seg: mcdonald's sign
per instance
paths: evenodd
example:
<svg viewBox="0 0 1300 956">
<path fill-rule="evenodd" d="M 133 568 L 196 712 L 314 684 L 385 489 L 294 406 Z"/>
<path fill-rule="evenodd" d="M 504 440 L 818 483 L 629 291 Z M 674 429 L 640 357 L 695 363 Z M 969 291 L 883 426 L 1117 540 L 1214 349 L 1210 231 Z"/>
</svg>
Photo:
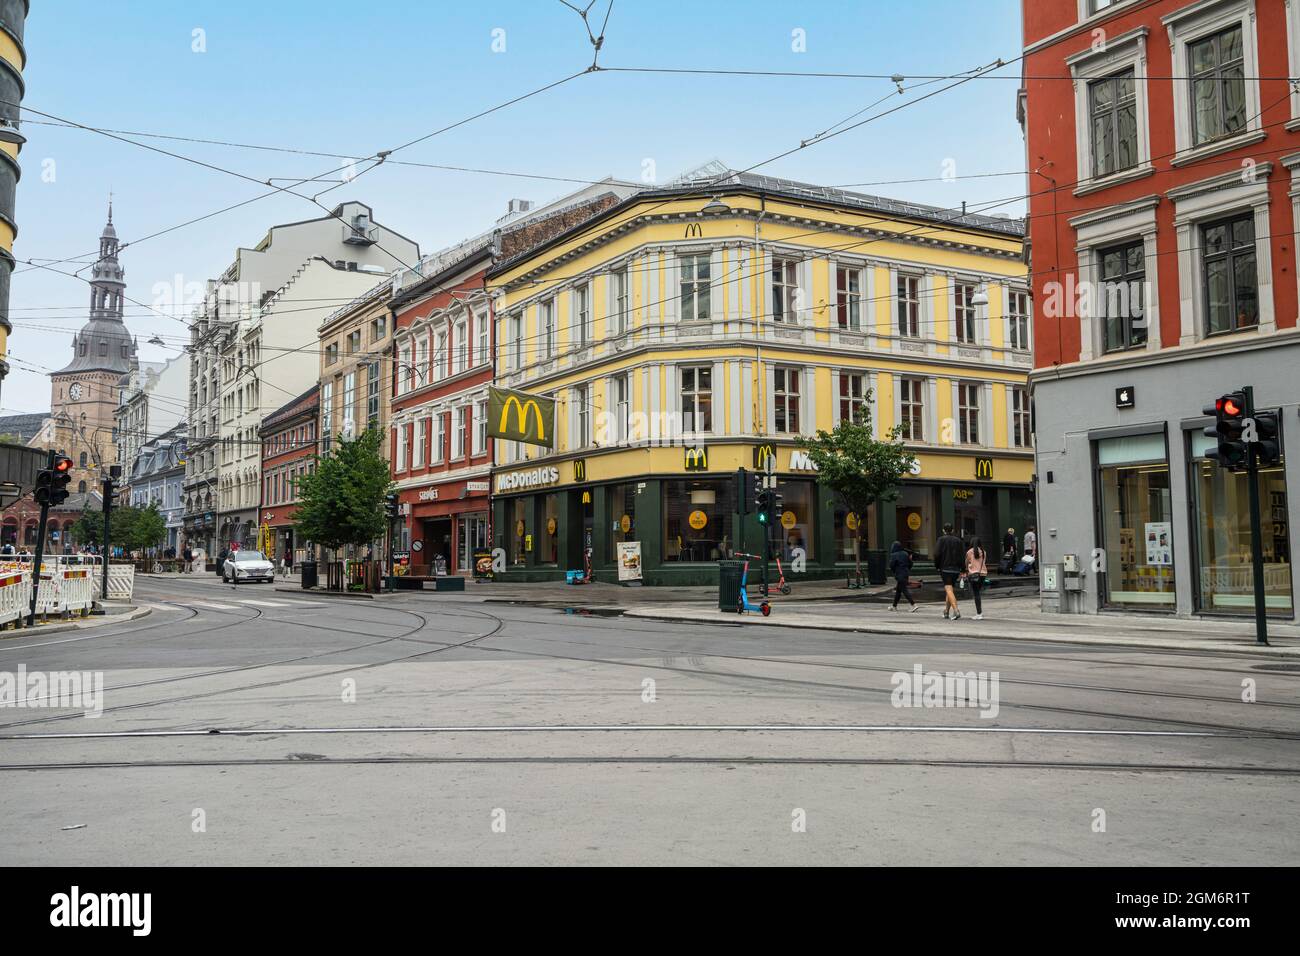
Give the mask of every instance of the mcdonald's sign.
<svg viewBox="0 0 1300 956">
<path fill-rule="evenodd" d="M 978 480 L 992 480 L 993 476 L 993 459 L 984 457 L 977 457 L 975 460 L 975 478 Z"/>
<path fill-rule="evenodd" d="M 587 477 L 586 464 L 585 459 L 577 459 L 573 461 L 574 481 L 578 483 L 587 482 Z"/>
<path fill-rule="evenodd" d="M 767 457 L 776 457 L 776 449 L 774 445 L 770 443 L 764 443 L 755 446 L 754 450 L 753 467 L 756 471 L 765 471 Z"/>
<path fill-rule="evenodd" d="M 555 403 L 552 399 L 511 390 L 489 387 L 488 410 L 488 434 L 493 437 L 549 447 L 554 448 Z"/>
<path fill-rule="evenodd" d="M 708 471 L 708 454 L 706 446 L 692 446 L 685 449 L 684 458 L 684 467 L 686 471 Z"/>
<path fill-rule="evenodd" d="M 686 224 L 684 235 L 685 238 L 702 238 L 703 234 L 701 224 L 694 222 Z"/>
</svg>

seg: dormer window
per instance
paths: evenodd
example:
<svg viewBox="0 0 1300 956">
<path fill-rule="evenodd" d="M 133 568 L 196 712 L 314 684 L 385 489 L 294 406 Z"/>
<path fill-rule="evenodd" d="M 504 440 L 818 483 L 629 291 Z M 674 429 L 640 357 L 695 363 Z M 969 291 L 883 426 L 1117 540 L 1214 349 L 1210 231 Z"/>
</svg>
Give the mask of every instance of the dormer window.
<svg viewBox="0 0 1300 956">
<path fill-rule="evenodd" d="M 99 344 L 99 357 L 106 357 L 108 354 L 108 343 L 105 341 L 101 341 Z"/>
</svg>

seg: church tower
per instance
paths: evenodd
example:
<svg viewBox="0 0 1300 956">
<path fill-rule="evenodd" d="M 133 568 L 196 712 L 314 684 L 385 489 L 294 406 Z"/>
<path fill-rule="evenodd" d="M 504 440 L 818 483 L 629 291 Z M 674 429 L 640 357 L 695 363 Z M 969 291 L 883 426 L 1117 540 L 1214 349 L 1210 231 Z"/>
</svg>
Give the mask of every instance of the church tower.
<svg viewBox="0 0 1300 956">
<path fill-rule="evenodd" d="M 51 376 L 51 413 L 55 420 L 56 448 L 73 459 L 72 489 L 95 491 L 110 465 L 117 463 L 117 445 L 114 433 L 114 415 L 123 381 L 136 364 L 136 344 L 124 323 L 124 271 L 118 260 L 119 241 L 112 220 L 112 204 L 110 199 L 107 222 L 100 238 L 99 258 L 92 268 L 89 320 L 73 339 L 71 362 Z"/>
</svg>

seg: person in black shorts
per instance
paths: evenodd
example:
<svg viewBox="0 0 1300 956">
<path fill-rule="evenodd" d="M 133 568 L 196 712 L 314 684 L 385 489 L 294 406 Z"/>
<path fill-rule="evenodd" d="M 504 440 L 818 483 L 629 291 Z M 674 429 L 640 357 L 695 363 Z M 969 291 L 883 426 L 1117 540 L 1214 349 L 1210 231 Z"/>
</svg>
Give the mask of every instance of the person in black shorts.
<svg viewBox="0 0 1300 956">
<path fill-rule="evenodd" d="M 943 527 L 943 534 L 937 542 L 935 552 L 935 565 L 941 576 L 945 592 L 944 619 L 956 620 L 961 617 L 956 595 L 956 586 L 959 578 L 964 571 L 966 548 L 962 540 L 953 534 L 953 526 L 946 523 Z"/>
</svg>

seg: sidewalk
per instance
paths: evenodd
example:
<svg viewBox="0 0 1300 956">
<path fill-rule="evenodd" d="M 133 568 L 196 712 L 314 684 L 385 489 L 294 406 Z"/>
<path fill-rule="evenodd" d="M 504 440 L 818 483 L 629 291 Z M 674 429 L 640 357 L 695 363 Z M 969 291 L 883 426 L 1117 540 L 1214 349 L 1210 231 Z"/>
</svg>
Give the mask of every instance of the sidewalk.
<svg viewBox="0 0 1300 956">
<path fill-rule="evenodd" d="M 90 629 L 108 624 L 115 624 L 137 620 L 149 615 L 152 611 L 152 607 L 116 602 L 105 602 L 103 606 L 105 614 L 71 619 L 51 618 L 47 623 L 42 623 L 38 620 L 34 626 L 0 630 L 0 640 L 12 639 L 70 631 Z"/>
<path fill-rule="evenodd" d="M 1119 646 L 1258 654 L 1273 657 L 1300 657 L 1300 627 L 1269 622 L 1270 648 L 1255 645 L 1254 621 L 1191 620 L 1129 614 L 1066 615 L 1041 613 L 1037 598 L 1018 597 L 984 602 L 985 620 L 973 621 L 974 605 L 968 600 L 962 601 L 962 618 L 957 621 L 943 620 L 941 603 L 919 603 L 917 612 L 889 610 L 888 604 L 815 602 L 774 606 L 770 617 L 753 614 L 739 615 L 697 605 L 664 603 L 653 607 L 627 608 L 624 615 L 668 621 L 712 621 L 758 627 L 773 626 L 881 634 L 981 638 L 1108 646 Z"/>
</svg>

